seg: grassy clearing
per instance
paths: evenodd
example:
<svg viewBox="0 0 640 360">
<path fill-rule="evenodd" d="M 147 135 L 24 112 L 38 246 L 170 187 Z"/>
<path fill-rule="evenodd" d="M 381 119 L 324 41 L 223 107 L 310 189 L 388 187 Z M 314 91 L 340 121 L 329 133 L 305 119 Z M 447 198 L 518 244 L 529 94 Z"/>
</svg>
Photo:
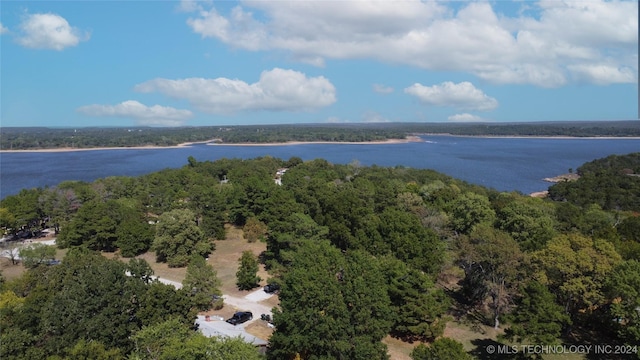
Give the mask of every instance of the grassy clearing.
<svg viewBox="0 0 640 360">
<path fill-rule="evenodd" d="M 238 297 L 243 297 L 252 291 L 241 291 L 237 289 L 236 282 L 236 273 L 238 270 L 239 262 L 242 252 L 247 250 L 251 251 L 255 256 L 259 256 L 262 252 L 266 250 L 266 243 L 258 242 L 250 243 L 244 239 L 242 229 L 231 226 L 227 226 L 226 239 L 215 241 L 216 250 L 208 257 L 207 263 L 212 265 L 217 272 L 218 277 L 222 283 L 221 289 L 223 293 Z M 263 265 L 261 265 L 258 274 L 262 279 L 260 286 L 266 285 L 266 280 L 269 276 Z"/>
<path fill-rule="evenodd" d="M 410 354 L 414 347 L 420 343 L 409 343 L 393 337 L 387 336 L 381 341 L 388 346 L 388 354 L 391 360 L 411 360 Z"/>
</svg>

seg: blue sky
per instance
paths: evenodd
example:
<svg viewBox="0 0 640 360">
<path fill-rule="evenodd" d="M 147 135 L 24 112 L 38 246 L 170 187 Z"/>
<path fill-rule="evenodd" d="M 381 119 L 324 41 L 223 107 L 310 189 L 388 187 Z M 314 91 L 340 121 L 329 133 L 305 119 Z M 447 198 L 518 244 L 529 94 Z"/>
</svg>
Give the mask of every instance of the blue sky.
<svg viewBox="0 0 640 360">
<path fill-rule="evenodd" d="M 481 121 L 498 122 L 638 119 L 638 1 L 561 0 L 541 1 L 334 1 L 235 1 L 3 1 L 1 5 L 0 126 L 190 126 L 298 123 L 437 122 Z"/>
</svg>

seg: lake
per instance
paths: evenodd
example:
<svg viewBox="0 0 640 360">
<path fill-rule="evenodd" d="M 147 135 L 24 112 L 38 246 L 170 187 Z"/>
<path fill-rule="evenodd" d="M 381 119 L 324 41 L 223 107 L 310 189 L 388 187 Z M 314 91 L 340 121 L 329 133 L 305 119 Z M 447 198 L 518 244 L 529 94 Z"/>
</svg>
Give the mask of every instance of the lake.
<svg viewBox="0 0 640 360">
<path fill-rule="evenodd" d="M 576 169 L 585 162 L 615 154 L 621 155 L 640 151 L 640 139 L 546 138 L 495 138 L 435 135 L 422 137 L 420 142 L 393 144 L 320 144 L 245 146 L 234 146 L 197 144 L 189 147 L 154 149 L 130 149 L 54 152 L 0 152 L 0 198 L 17 193 L 24 188 L 53 186 L 65 180 L 80 180 L 89 182 L 99 178 L 111 176 L 136 176 L 168 168 L 177 168 L 186 165 L 188 156 L 192 156 L 199 161 L 233 158 L 247 159 L 268 155 L 286 160 L 294 156 L 307 160 L 322 158 L 337 164 L 346 164 L 357 159 L 362 165 L 401 166 L 435 170 L 453 177 L 501 191 L 518 191 L 526 194 L 547 189 L 550 184 L 542 180 Z"/>
</svg>

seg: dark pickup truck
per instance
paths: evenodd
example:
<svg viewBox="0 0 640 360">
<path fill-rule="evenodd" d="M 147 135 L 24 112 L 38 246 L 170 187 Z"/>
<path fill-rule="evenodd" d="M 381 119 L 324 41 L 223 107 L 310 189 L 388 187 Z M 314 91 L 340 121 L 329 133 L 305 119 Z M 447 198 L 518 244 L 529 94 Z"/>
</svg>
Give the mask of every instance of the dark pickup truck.
<svg viewBox="0 0 640 360">
<path fill-rule="evenodd" d="M 230 324 L 235 325 L 241 324 L 252 319 L 253 317 L 252 313 L 250 312 L 236 312 L 232 317 L 226 320 L 226 322 Z"/>
</svg>

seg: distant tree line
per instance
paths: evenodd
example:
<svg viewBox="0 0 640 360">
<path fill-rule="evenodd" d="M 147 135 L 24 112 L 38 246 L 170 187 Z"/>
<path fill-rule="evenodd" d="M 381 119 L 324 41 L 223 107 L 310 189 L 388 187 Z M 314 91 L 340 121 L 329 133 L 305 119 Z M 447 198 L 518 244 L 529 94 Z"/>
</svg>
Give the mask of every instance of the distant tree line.
<svg viewBox="0 0 640 360">
<path fill-rule="evenodd" d="M 364 124 L 319 124 L 224 126 L 214 126 L 163 128 L 145 127 L 113 128 L 81 127 L 83 128 L 3 127 L 0 132 L 0 150 L 18 150 L 60 148 L 129 147 L 138 146 L 173 146 L 183 143 L 216 140 L 225 143 L 270 143 L 292 141 L 324 141 L 355 142 L 378 141 L 392 139 L 404 139 L 407 135 L 428 133 L 473 136 L 573 136 L 579 137 L 600 136 L 628 137 L 640 135 L 640 121 L 591 121 L 587 122 L 491 123 L 386 123 Z"/>
<path fill-rule="evenodd" d="M 383 337 L 389 336 L 408 341 L 433 342 L 415 348 L 413 359 L 447 357 L 465 359 L 469 356 L 455 339 L 441 339 L 447 322 L 455 318 L 506 329 L 499 342 L 532 344 L 581 343 L 589 342 L 636 345 L 640 342 L 640 208 L 634 183 L 625 183 L 625 203 L 600 203 L 599 193 L 616 194 L 606 181 L 586 181 L 592 172 L 600 179 L 621 176 L 639 183 L 640 158 L 637 153 L 597 160 L 577 169 L 581 180 L 553 185 L 550 199 L 533 198 L 519 193 L 502 193 L 424 169 L 333 164 L 323 159 L 304 161 L 295 157 L 285 160 L 271 157 L 202 161 L 189 157 L 185 166 L 136 177 L 109 177 L 89 183 L 67 182 L 51 188 L 26 190 L 0 201 L 0 225 L 10 232 L 52 226 L 59 229 L 58 245 L 70 251 L 59 266 L 36 265 L 21 278 L 4 284 L 0 290 L 0 344 L 8 359 L 68 357 L 93 345 L 106 353 L 135 358 L 178 358 L 197 348 L 238 346 L 205 339 L 186 327 L 195 312 L 213 306 L 212 298 L 219 294 L 214 275 L 201 259 L 215 249 L 211 240 L 225 238 L 225 224 L 245 229 L 254 241 L 266 241 L 266 251 L 259 257 L 280 287 L 279 306 L 274 312 L 275 331 L 268 343 L 267 359 L 388 359 Z M 96 251 L 117 252 L 128 258 L 151 249 L 156 251 L 157 260 L 177 267 L 188 265 L 186 290 L 177 290 L 149 280 L 148 264 L 133 260 L 128 265 L 101 257 Z M 239 286 L 256 284 L 255 271 L 238 270 Z M 279 186 L 273 179 L 280 168 L 288 168 Z M 244 269 L 255 268 L 255 259 L 246 256 Z"/>
</svg>

